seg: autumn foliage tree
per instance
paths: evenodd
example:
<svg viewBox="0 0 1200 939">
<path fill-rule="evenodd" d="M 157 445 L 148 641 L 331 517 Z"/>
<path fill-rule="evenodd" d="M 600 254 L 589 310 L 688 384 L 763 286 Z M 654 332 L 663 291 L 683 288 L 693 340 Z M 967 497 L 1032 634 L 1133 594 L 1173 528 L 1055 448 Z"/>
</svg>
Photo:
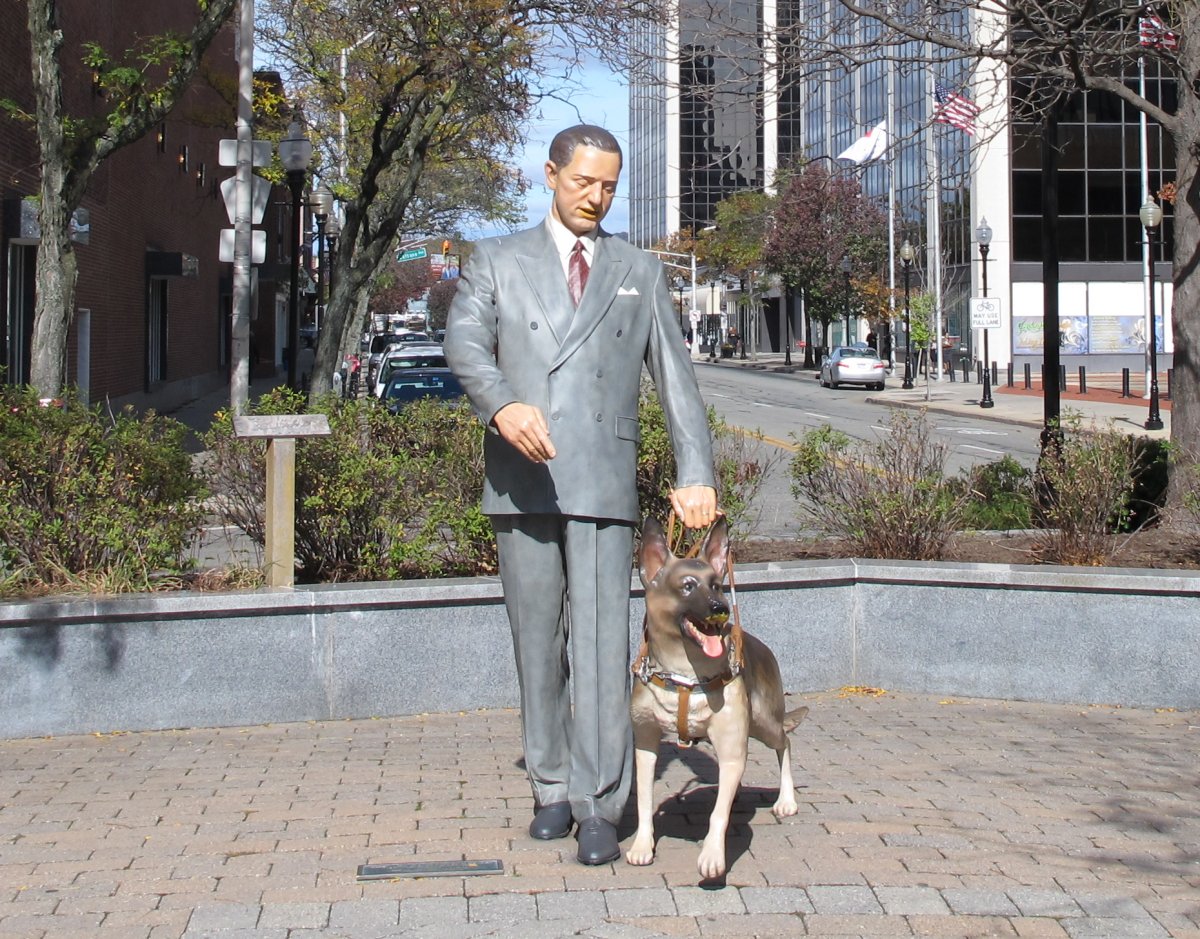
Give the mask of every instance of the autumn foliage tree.
<svg viewBox="0 0 1200 939">
<path fill-rule="evenodd" d="M 775 203 L 773 223 L 766 233 L 762 256 L 763 266 L 780 277 L 786 287 L 802 291 L 808 318 L 827 325 L 842 316 L 848 303 L 854 309 L 877 317 L 881 275 L 887 260 L 887 218 L 877 203 L 863 195 L 858 179 L 847 171 L 831 174 L 822 163 L 808 162 L 788 178 Z M 847 299 L 844 275 L 840 266 L 844 255 L 852 260 L 851 296 Z M 811 366 L 810 345 L 806 349 L 806 364 Z"/>
</svg>

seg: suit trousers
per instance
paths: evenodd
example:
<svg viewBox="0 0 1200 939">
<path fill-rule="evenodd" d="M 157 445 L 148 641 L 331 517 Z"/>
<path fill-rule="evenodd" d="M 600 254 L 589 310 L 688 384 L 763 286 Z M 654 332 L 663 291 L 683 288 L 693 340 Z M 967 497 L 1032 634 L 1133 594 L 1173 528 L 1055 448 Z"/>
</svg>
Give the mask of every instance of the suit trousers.
<svg viewBox="0 0 1200 939">
<path fill-rule="evenodd" d="M 513 640 L 521 695 L 521 716 L 526 766 L 537 805 L 569 801 L 577 821 L 596 815 L 616 824 L 622 816 L 630 788 L 632 768 L 632 740 L 629 710 L 629 619 L 633 526 L 625 522 L 544 514 L 492 516 L 497 538 L 500 571 Z"/>
</svg>

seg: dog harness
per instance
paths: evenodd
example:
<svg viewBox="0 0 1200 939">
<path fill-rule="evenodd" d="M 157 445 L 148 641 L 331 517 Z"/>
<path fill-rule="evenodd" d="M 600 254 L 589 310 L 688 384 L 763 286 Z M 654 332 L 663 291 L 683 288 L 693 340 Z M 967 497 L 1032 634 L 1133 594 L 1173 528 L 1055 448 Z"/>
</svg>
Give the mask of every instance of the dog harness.
<svg viewBox="0 0 1200 939">
<path fill-rule="evenodd" d="M 733 624 L 730 630 L 730 646 L 728 652 L 729 668 L 718 676 L 702 681 L 655 669 L 648 651 L 648 620 L 644 618 L 642 643 L 631 670 L 632 674 L 645 684 L 650 684 L 678 695 L 676 714 L 677 746 L 690 749 L 700 738 L 692 738 L 688 732 L 688 716 L 691 694 L 697 691 L 704 694 L 724 688 L 740 675 L 744 666 L 743 635 L 736 598 L 733 557 L 730 551 L 728 563 L 728 571 Z M 693 557 L 697 554 L 700 540 L 686 556 Z M 674 513 L 672 513 L 670 526 L 673 531 Z"/>
<path fill-rule="evenodd" d="M 643 654 L 635 665 L 635 675 L 644 683 L 653 685 L 678 695 L 676 718 L 677 745 L 684 748 L 692 747 L 700 738 L 692 738 L 688 732 L 688 715 L 691 695 L 695 690 L 706 694 L 711 691 L 717 691 L 734 681 L 742 672 L 741 664 L 733 660 L 732 649 L 730 655 L 730 668 L 722 674 L 703 682 L 696 681 L 671 673 L 651 670 L 651 662 L 648 656 Z"/>
</svg>

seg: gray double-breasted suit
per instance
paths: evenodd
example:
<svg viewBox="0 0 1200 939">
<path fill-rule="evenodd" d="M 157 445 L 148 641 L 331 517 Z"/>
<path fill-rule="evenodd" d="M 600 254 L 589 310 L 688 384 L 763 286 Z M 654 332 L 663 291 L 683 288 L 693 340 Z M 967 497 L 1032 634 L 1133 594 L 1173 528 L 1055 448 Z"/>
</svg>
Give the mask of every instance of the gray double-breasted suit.
<svg viewBox="0 0 1200 939">
<path fill-rule="evenodd" d="M 643 364 L 649 371 L 664 409 L 678 467 L 677 486 L 716 485 L 706 414 L 672 305 L 662 264 L 650 255 L 602 231 L 597 239 L 589 279 L 577 310 L 571 304 L 562 264 L 546 223 L 518 233 L 479 242 L 464 270 L 448 318 L 444 352 L 481 420 L 490 428 L 485 441 L 486 477 L 482 506 L 497 530 L 501 569 L 521 684 L 526 761 L 536 800 L 542 805 L 570 800 L 576 818 L 598 814 L 616 823 L 622 813 L 629 786 L 628 651 L 632 534 L 639 512 L 635 478 L 638 437 L 638 403 Z M 533 464 L 500 436 L 490 424 L 497 411 L 515 401 L 541 408 L 557 455 L 544 464 Z M 566 656 L 567 636 L 571 642 L 575 689 L 572 712 Z M 562 615 L 564 594 L 570 614 Z"/>
</svg>

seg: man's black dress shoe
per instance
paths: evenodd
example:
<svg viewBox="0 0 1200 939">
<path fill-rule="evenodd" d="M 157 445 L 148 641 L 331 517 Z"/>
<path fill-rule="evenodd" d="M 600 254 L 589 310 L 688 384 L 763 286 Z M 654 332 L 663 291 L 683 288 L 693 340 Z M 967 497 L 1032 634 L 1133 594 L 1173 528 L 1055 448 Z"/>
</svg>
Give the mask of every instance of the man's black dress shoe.
<svg viewBox="0 0 1200 939">
<path fill-rule="evenodd" d="M 577 857 L 580 863 L 594 866 L 608 863 L 616 860 L 621 855 L 615 825 L 597 816 L 592 816 L 580 822 L 578 833 L 578 846 Z"/>
<path fill-rule="evenodd" d="M 570 834 L 573 822 L 570 802 L 563 801 L 549 804 L 541 807 L 537 810 L 529 828 L 529 833 L 532 838 L 543 840 L 550 840 L 562 838 Z"/>
</svg>

